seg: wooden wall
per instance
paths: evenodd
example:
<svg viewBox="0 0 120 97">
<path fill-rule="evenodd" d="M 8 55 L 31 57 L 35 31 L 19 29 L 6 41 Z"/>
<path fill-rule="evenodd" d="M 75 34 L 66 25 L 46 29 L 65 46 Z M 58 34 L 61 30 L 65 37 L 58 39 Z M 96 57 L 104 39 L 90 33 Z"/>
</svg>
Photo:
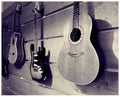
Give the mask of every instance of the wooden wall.
<svg viewBox="0 0 120 97">
<path fill-rule="evenodd" d="M 45 12 L 46 18 L 44 18 L 44 45 L 46 48 L 46 58 L 49 60 L 47 61 L 48 67 L 47 65 L 48 71 L 48 76 L 46 80 L 41 82 L 37 82 L 31 79 L 30 70 L 29 71 L 31 55 L 30 54 L 30 46 L 32 42 L 33 44 L 34 34 L 34 27 L 33 22 L 29 22 L 31 23 L 25 25 L 26 22 L 32 20 L 34 16 L 33 17 L 32 9 L 34 9 L 34 2 L 22 2 L 23 7 L 22 10 L 21 20 L 21 24 L 25 26 L 21 27 L 21 31 L 25 40 L 25 49 L 26 59 L 25 64 L 21 65 L 21 68 L 18 68 L 13 65 L 9 65 L 9 70 L 10 74 L 8 78 L 6 78 L 2 77 L 2 94 L 7 95 L 28 95 L 26 94 L 33 95 L 39 95 L 37 94 L 44 95 L 62 95 L 66 94 L 83 95 L 117 95 L 118 93 L 118 2 L 91 2 L 85 3 L 80 6 L 83 12 L 86 11 L 93 17 L 93 21 L 95 28 L 92 29 L 96 29 L 93 34 L 97 34 L 98 36 L 98 43 L 101 50 L 99 53 L 100 56 L 102 53 L 101 64 L 105 66 L 105 70 L 103 72 L 101 77 L 97 80 L 90 84 L 86 86 L 80 86 L 66 80 L 60 75 L 57 62 L 60 49 L 62 49 L 62 46 L 64 42 L 63 37 L 63 30 L 65 25 L 67 21 L 72 19 L 73 10 L 73 6 L 71 4 L 74 2 L 44 2 Z M 15 7 L 15 2 L 11 7 L 2 13 L 2 28 L 3 42 L 2 49 L 4 56 L 8 57 L 8 53 L 10 40 L 10 36 L 12 31 L 13 25 L 13 14 L 12 12 Z M 38 43 L 40 46 L 40 27 L 42 26 L 38 25 L 38 37 L 39 43 Z M 65 9 L 61 11 L 57 10 L 69 5 L 71 6 Z M 8 26 L 9 30 L 6 29 Z M 49 15 L 52 11 L 53 13 Z M 40 25 L 40 20 L 39 23 Z"/>
</svg>

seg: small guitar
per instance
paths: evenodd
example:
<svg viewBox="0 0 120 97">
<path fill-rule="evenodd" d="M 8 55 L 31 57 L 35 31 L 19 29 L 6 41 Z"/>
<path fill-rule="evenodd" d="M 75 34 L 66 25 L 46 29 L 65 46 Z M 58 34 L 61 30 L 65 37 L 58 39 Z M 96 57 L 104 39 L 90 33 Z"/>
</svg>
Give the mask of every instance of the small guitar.
<svg viewBox="0 0 120 97">
<path fill-rule="evenodd" d="M 14 12 L 14 30 L 11 36 L 10 42 L 10 46 L 8 58 L 10 64 L 21 64 L 24 60 L 24 54 L 23 39 L 22 34 L 20 32 L 20 28 L 17 26 L 20 26 L 20 22 L 19 18 L 20 20 L 21 10 L 21 5 L 22 4 L 18 3 Z"/>
<path fill-rule="evenodd" d="M 45 49 L 42 45 L 42 40 L 41 43 L 41 47 L 38 47 L 37 44 L 37 40 L 38 42 L 37 37 L 37 29 L 38 31 L 37 26 L 37 15 L 39 11 L 40 13 L 39 9 L 39 5 L 38 2 L 36 2 L 35 7 L 34 11 L 33 9 L 34 14 L 34 18 L 35 28 L 35 35 L 34 44 L 31 44 L 30 48 L 31 54 L 31 58 L 30 71 L 32 78 L 32 79 L 36 80 L 40 80 L 44 78 L 44 65 L 45 63 L 44 64 L 45 54 Z M 41 16 L 43 16 L 43 14 L 42 14 L 44 10 L 42 8 L 41 11 Z M 43 38 L 42 33 L 41 31 L 41 40 Z"/>
<path fill-rule="evenodd" d="M 58 59 L 58 67 L 61 74 L 64 78 L 77 84 L 81 85 L 85 85 L 89 84 L 94 81 L 98 74 L 99 70 L 99 60 L 96 52 L 90 40 L 91 31 L 92 27 L 92 21 L 91 17 L 87 14 L 84 13 L 80 14 L 79 13 L 79 2 L 75 2 L 74 5 L 73 14 L 73 18 L 72 22 L 68 21 L 66 24 L 64 31 L 64 44 L 61 51 L 60 52 Z"/>
</svg>

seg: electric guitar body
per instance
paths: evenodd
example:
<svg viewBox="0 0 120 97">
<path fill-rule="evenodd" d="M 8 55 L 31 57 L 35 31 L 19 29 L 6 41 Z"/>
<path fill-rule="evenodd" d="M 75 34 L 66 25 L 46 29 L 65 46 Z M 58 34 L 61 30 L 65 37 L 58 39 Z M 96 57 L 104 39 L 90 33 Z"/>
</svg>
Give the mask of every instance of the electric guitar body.
<svg viewBox="0 0 120 97">
<path fill-rule="evenodd" d="M 32 78 L 37 80 L 41 80 L 43 77 L 44 66 L 45 52 L 45 48 L 43 48 L 39 47 L 39 49 L 36 53 L 34 50 L 34 44 L 31 44 L 30 50 L 31 52 L 31 59 L 30 70 Z"/>
<path fill-rule="evenodd" d="M 80 85 L 85 85 L 89 84 L 94 81 L 98 74 L 99 70 L 99 60 L 96 52 L 90 40 L 90 38 L 92 27 L 92 21 L 91 17 L 87 14 L 84 14 L 84 13 L 77 16 L 77 22 L 74 16 L 73 17 L 73 23 L 70 19 L 66 24 L 64 30 L 64 44 L 61 51 L 60 52 L 58 59 L 58 67 L 61 74 L 64 78 L 70 81 Z"/>
<path fill-rule="evenodd" d="M 17 27 L 18 26 L 20 25 L 19 22 L 15 22 L 18 21 L 19 21 L 20 17 L 21 6 L 22 5 L 18 4 L 15 11 L 14 16 L 14 32 L 11 34 L 10 45 L 9 53 L 8 58 L 10 64 L 19 64 L 17 63 L 21 64 L 24 60 L 24 56 L 25 58 L 24 54 L 24 50 L 23 41 L 24 41 L 22 35 L 22 33 L 20 33 Z"/>
</svg>

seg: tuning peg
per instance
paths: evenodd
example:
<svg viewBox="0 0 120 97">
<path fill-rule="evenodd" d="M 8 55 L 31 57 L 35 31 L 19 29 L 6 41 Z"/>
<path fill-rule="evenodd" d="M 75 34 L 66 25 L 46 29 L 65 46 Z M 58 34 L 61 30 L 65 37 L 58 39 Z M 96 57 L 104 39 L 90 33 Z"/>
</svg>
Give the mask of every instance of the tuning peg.
<svg viewBox="0 0 120 97">
<path fill-rule="evenodd" d="M 22 13 L 21 8 L 22 10 L 22 6 L 21 3 L 17 3 L 16 6 L 15 10 L 14 11 L 14 15 L 16 12 L 19 13 L 21 16 Z"/>
<path fill-rule="evenodd" d="M 35 8 L 36 10 L 40 10 L 39 5 L 39 3 L 37 1 L 35 4 Z"/>
<path fill-rule="evenodd" d="M 32 10 L 35 14 L 40 13 L 42 15 L 44 15 L 44 8 L 42 6 L 41 10 L 38 2 L 35 2 L 35 8 L 36 9 Z"/>
</svg>

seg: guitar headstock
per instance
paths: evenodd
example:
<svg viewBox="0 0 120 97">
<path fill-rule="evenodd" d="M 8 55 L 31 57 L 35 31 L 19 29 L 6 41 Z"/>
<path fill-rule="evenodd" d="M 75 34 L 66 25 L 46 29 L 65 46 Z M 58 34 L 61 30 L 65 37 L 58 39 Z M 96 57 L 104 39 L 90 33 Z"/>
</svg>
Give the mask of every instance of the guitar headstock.
<svg viewBox="0 0 120 97">
<path fill-rule="evenodd" d="M 44 14 L 44 10 L 43 3 L 42 1 L 39 6 L 39 3 L 40 2 L 35 2 L 35 6 L 34 11 L 33 9 L 34 14 L 40 13 L 42 17 Z"/>
<path fill-rule="evenodd" d="M 35 8 L 32 10 L 34 14 L 37 14 L 39 12 L 40 8 L 39 7 L 39 3 L 37 2 L 35 2 Z"/>
<path fill-rule="evenodd" d="M 35 8 L 36 10 L 40 10 L 39 3 L 37 2 L 35 2 Z"/>
<path fill-rule="evenodd" d="M 21 3 L 18 3 L 16 4 L 15 13 L 17 13 L 21 14 L 22 12 L 21 11 L 22 7 Z"/>
</svg>

